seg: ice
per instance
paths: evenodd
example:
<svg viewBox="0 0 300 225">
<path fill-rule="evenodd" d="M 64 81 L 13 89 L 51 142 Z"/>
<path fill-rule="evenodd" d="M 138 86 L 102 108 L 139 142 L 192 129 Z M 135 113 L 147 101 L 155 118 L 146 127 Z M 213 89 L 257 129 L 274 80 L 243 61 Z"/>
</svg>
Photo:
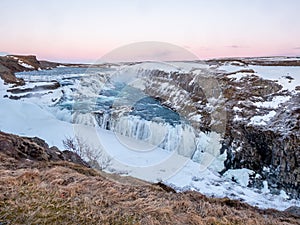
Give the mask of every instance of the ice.
<svg viewBox="0 0 300 225">
<path fill-rule="evenodd" d="M 230 180 L 233 180 L 240 184 L 241 186 L 246 187 L 248 186 L 249 182 L 249 175 L 251 175 L 255 172 L 254 171 L 244 168 L 242 169 L 230 169 L 224 173 L 226 174 L 222 175 L 226 178 Z"/>
<path fill-rule="evenodd" d="M 192 158 L 193 161 L 200 163 L 203 167 L 205 169 L 215 161 L 220 155 L 221 143 L 220 145 L 221 135 L 215 132 L 203 133 L 205 132 L 200 132 L 199 136 L 196 141 L 197 141 L 197 147 L 195 152 Z M 221 168 L 219 171 L 224 168 Z"/>
<path fill-rule="evenodd" d="M 251 205 L 256 206 L 260 208 L 274 208 L 279 210 L 283 210 L 287 208 L 292 205 L 295 206 L 300 206 L 300 200 L 289 200 L 285 198 L 287 196 L 279 195 L 274 195 L 269 193 L 263 192 L 263 194 L 260 190 L 242 186 L 239 184 L 234 182 L 229 179 L 224 178 L 217 174 L 213 171 L 209 169 L 203 170 L 199 170 L 200 164 L 189 160 L 183 168 L 177 173 L 164 182 L 179 191 L 194 190 L 199 191 L 199 192 L 208 196 L 219 197 L 229 197 L 234 199 L 238 199 L 247 203 Z M 248 180 L 243 178 L 244 172 L 246 175 L 246 179 L 251 171 L 243 171 L 236 177 L 241 178 L 238 180 L 245 185 Z"/>
<path fill-rule="evenodd" d="M 171 151 L 178 151 L 182 155 L 187 156 L 191 156 L 194 152 L 196 148 L 195 138 L 196 138 L 194 130 L 191 126 L 182 124 L 180 124 L 173 126 L 164 122 L 148 121 L 137 116 L 120 116 L 115 119 L 109 115 L 104 113 L 97 116 L 98 125 L 102 128 L 111 130 L 118 134 L 131 138 L 138 140 L 142 140 L 148 144 L 152 146 L 158 146 L 166 150 Z M 94 126 L 94 122 L 90 122 L 92 116 L 90 113 L 89 117 L 78 114 L 74 116 L 74 122 Z M 80 119 L 75 118 L 80 116 Z"/>
<path fill-rule="evenodd" d="M 289 199 L 289 197 L 284 190 L 281 190 L 280 193 L 280 197 L 282 197 L 284 199 Z"/>
</svg>

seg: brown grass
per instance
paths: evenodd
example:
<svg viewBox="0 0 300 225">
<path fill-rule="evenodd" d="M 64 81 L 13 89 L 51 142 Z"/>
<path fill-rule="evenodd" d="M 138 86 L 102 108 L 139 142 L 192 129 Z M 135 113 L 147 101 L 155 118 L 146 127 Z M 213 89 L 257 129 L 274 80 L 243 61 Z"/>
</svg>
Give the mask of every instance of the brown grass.
<svg viewBox="0 0 300 225">
<path fill-rule="evenodd" d="M 237 201 L 226 199 L 214 199 L 208 198 L 196 192 L 175 193 L 167 192 L 158 186 L 149 184 L 132 178 L 119 178 L 128 179 L 129 183 L 135 183 L 135 185 L 129 185 L 112 181 L 103 173 L 71 163 L 63 162 L 40 163 L 33 166 L 23 164 L 23 168 L 8 168 L 8 162 L 13 163 L 15 159 L 7 158 L 0 154 L 0 224 L 128 224 L 213 224 L 217 225 L 242 224 L 299 224 L 296 218 L 290 217 L 276 211 L 262 211 Z"/>
</svg>

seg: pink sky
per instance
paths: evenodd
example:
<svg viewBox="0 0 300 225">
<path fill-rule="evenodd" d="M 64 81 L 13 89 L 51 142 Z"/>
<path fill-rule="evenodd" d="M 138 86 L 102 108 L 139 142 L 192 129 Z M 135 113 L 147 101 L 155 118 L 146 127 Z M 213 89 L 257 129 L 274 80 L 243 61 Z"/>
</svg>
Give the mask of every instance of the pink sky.
<svg viewBox="0 0 300 225">
<path fill-rule="evenodd" d="M 114 0 L 108 1 L 86 0 L 56 0 L 48 1 L 30 0 L 26 1 L 8 0 L 0 0 L 0 52 L 6 52 L 14 54 L 35 54 L 41 59 L 78 62 L 91 62 L 101 58 L 115 49 L 132 43 L 150 41 L 170 43 L 191 52 L 201 59 L 217 57 L 285 55 L 292 56 L 300 55 L 300 21 L 298 17 L 298 10 L 300 6 L 300 1 L 294 0 L 279 1 L 275 0 L 254 0 L 250 1 L 242 0 L 217 0 L 203 1 L 199 0 L 173 1 L 168 0 L 162 1 L 148 1 L 134 0 L 130 1 Z M 154 57 L 162 52 L 150 52 Z M 171 54 L 166 55 L 166 61 Z"/>
</svg>

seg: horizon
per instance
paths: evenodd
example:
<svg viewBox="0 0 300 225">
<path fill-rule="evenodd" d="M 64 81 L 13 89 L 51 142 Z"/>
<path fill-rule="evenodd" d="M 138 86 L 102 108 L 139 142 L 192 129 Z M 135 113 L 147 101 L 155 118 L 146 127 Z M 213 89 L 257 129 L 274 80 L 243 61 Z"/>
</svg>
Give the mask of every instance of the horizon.
<svg viewBox="0 0 300 225">
<path fill-rule="evenodd" d="M 140 63 L 147 62 L 155 62 L 158 60 L 147 60 L 127 61 L 110 61 L 112 62 L 106 61 L 100 61 L 96 60 L 92 62 L 86 61 L 53 61 L 50 59 L 43 58 L 39 58 L 38 55 L 30 54 L 13 54 L 11 53 L 1 54 L 3 52 L 0 52 L 0 56 L 27 56 L 31 55 L 36 56 L 37 60 L 40 61 L 45 61 L 57 63 L 66 64 L 99 64 L 104 63 L 102 64 L 109 63 L 126 63 L 135 62 L 137 63 L 142 62 Z M 199 60 L 200 61 L 218 60 L 223 59 L 232 59 L 259 58 L 300 58 L 300 55 L 290 56 L 282 55 L 278 55 L 270 56 L 267 55 L 263 56 L 247 56 L 239 57 L 241 56 L 225 57 L 227 56 L 221 57 L 215 57 L 203 59 L 198 59 L 192 60 L 194 59 L 188 60 L 170 60 L 160 61 L 163 62 L 167 62 L 165 63 L 172 62 L 190 62 Z"/>
<path fill-rule="evenodd" d="M 118 48 L 140 42 L 151 41 L 171 44 L 177 46 L 194 55 L 200 60 L 216 58 L 282 56 L 295 57 L 300 55 L 300 30 L 295 28 L 300 27 L 297 10 L 300 6 L 300 2 L 295 0 L 288 0 L 283 2 L 278 0 L 252 1 L 238 1 L 230 0 L 225 2 L 220 0 L 208 1 L 200 1 L 190 0 L 186 2 L 159 1 L 143 2 L 138 0 L 127 2 L 115 0 L 109 2 L 90 0 L 86 1 L 54 0 L 50 2 L 42 2 L 35 0 L 30 0 L 23 4 L 15 0 L 2 0 L 0 4 L 0 25 L 2 32 L 0 46 L 0 51 L 21 55 L 36 55 L 40 59 L 59 62 L 86 63 L 94 62 Z M 164 57 L 165 62 L 173 59 L 174 55 L 157 50 L 151 52 L 153 58 Z"/>
</svg>

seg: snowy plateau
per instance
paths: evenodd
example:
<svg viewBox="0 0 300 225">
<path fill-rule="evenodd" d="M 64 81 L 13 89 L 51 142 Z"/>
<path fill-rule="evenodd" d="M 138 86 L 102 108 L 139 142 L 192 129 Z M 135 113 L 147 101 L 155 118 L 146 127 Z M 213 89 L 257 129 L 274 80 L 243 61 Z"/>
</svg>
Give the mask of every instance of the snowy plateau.
<svg viewBox="0 0 300 225">
<path fill-rule="evenodd" d="M 162 182 L 178 191 L 195 190 L 208 196 L 236 199 L 261 208 L 272 208 L 283 210 L 291 206 L 300 206 L 300 168 L 299 132 L 300 100 L 300 58 L 287 58 L 283 57 L 261 58 L 216 59 L 204 61 L 122 63 L 84 66 L 50 64 L 45 67 L 33 65 L 23 58 L 12 57 L 21 67 L 15 74 L 17 78 L 25 81 L 21 87 L 0 80 L 0 130 L 17 135 L 42 138 L 51 146 L 55 146 L 64 150 L 63 139 L 80 137 L 93 148 L 112 160 L 104 170 L 109 173 L 117 173 L 123 176 L 131 176 L 151 182 Z"/>
</svg>

